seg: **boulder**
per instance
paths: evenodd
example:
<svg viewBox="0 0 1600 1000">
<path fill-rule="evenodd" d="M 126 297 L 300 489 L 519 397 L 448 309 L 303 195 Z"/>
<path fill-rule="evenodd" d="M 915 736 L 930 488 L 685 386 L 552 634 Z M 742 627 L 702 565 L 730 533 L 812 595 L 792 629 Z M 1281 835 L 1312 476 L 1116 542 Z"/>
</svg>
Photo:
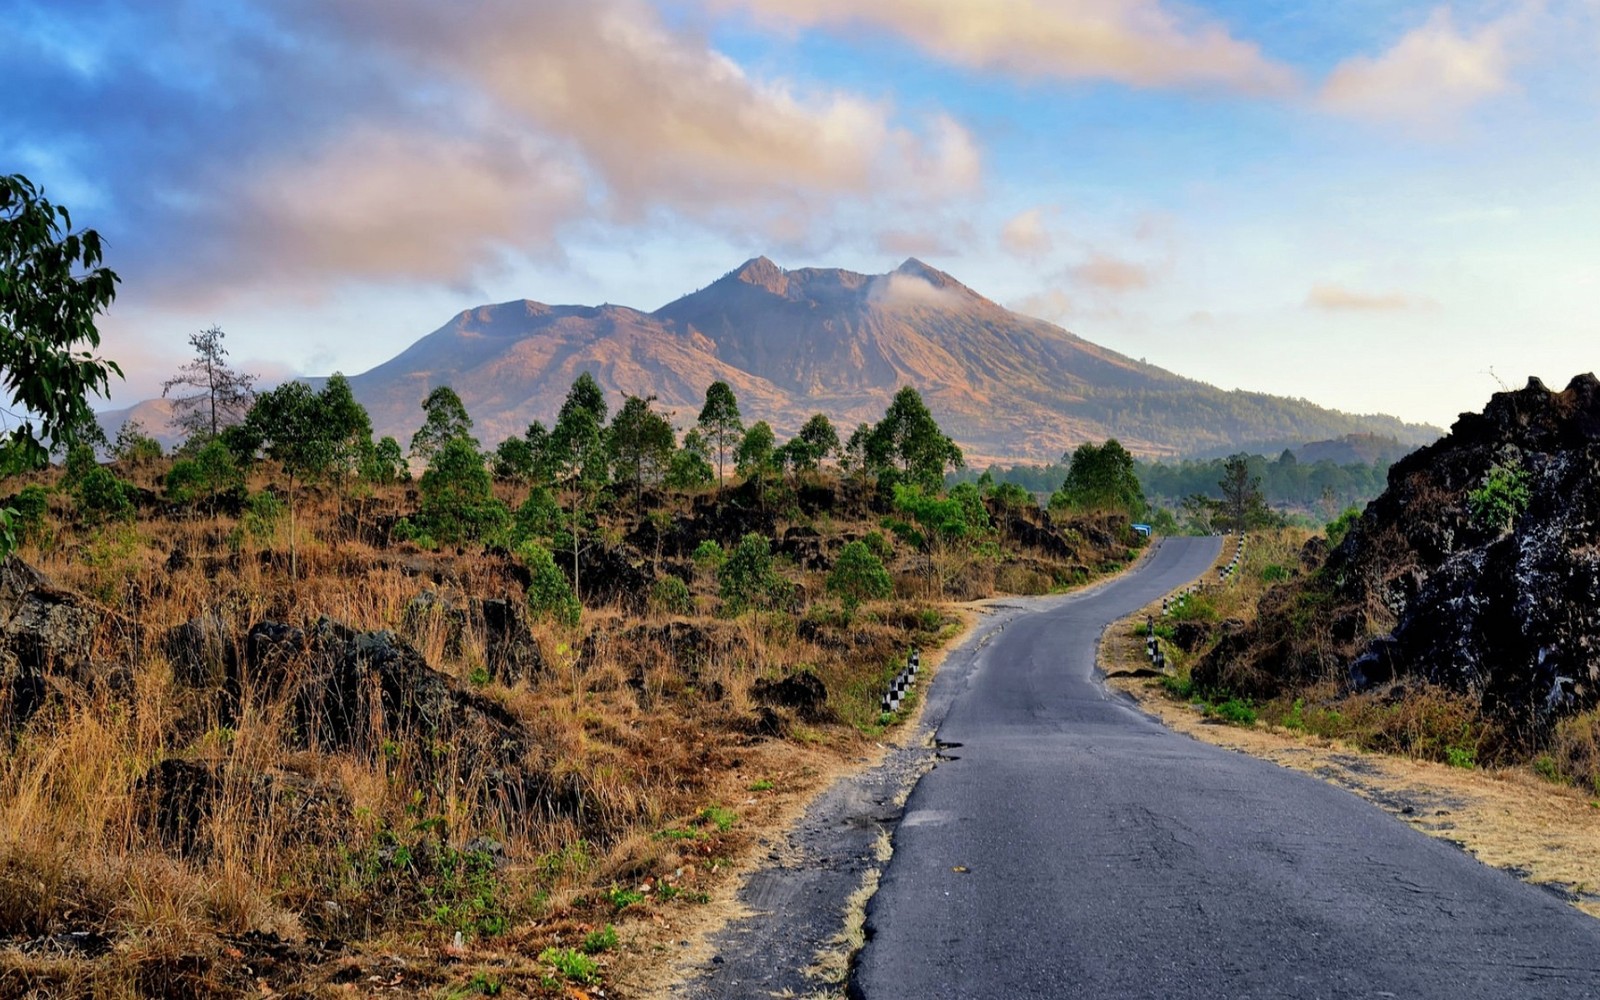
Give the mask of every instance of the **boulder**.
<svg viewBox="0 0 1600 1000">
<path fill-rule="evenodd" d="M 45 703 L 51 678 L 85 686 L 111 678 L 111 671 L 91 661 L 92 638 L 103 616 L 85 598 L 56 586 L 40 572 L 13 556 L 0 563 L 0 731 L 9 731 L 25 723 Z"/>
<path fill-rule="evenodd" d="M 756 700 L 770 705 L 791 709 L 802 719 L 812 722 L 826 721 L 832 716 L 826 705 L 827 690 L 820 678 L 810 671 L 799 671 L 778 680 L 757 680 L 752 689 L 752 694 Z"/>
</svg>

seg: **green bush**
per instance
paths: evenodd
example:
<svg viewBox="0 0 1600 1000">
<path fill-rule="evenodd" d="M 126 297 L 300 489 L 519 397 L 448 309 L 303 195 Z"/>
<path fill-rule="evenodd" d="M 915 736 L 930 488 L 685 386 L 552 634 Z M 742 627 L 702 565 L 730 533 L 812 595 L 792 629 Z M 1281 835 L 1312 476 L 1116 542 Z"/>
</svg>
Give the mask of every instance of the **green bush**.
<svg viewBox="0 0 1600 1000">
<path fill-rule="evenodd" d="M 614 949 L 618 944 L 619 938 L 614 925 L 608 924 L 601 930 L 590 931 L 586 936 L 582 946 L 583 952 L 591 955 Z"/>
<path fill-rule="evenodd" d="M 450 544 L 468 541 L 492 541 L 503 536 L 510 526 L 511 516 L 504 503 L 493 497 L 491 478 L 481 455 L 469 440 L 453 438 L 437 451 L 420 481 L 421 504 L 418 516 L 419 526 L 431 537 L 441 543 Z"/>
<path fill-rule="evenodd" d="M 563 977 L 569 981 L 581 984 L 593 984 L 599 980 L 599 965 L 593 958 L 575 949 L 568 947 L 551 947 L 543 950 L 538 956 L 538 960 L 551 966 Z"/>
<path fill-rule="evenodd" d="M 736 615 L 750 609 L 769 609 L 786 603 L 790 589 L 788 583 L 774 571 L 769 544 L 766 538 L 756 533 L 749 533 L 742 538 L 739 544 L 718 570 L 719 592 L 727 614 Z"/>
<path fill-rule="evenodd" d="M 96 465 L 79 478 L 74 489 L 74 495 L 80 516 L 89 524 L 97 524 L 109 521 L 129 521 L 135 516 L 127 485 L 108 469 Z"/>
<path fill-rule="evenodd" d="M 531 579 L 526 592 L 526 602 L 529 610 L 535 617 L 547 617 L 569 627 L 577 626 L 581 615 L 581 605 L 570 583 L 555 563 L 554 558 L 548 550 L 534 542 L 525 542 L 518 550 L 518 555 L 530 572 Z"/>
<path fill-rule="evenodd" d="M 1497 464 L 1491 468 L 1482 485 L 1468 494 L 1468 506 L 1475 524 L 1484 530 L 1502 530 L 1510 526 L 1514 519 L 1526 509 L 1530 501 L 1527 471 L 1520 467 Z"/>
<path fill-rule="evenodd" d="M 845 546 L 828 577 L 826 584 L 828 592 L 840 598 L 848 609 L 853 610 L 864 600 L 888 598 L 893 591 L 893 583 L 882 562 L 863 541 L 853 541 Z"/>
<path fill-rule="evenodd" d="M 1348 533 L 1350 529 L 1361 516 L 1361 509 L 1351 505 L 1325 527 L 1326 537 L 1330 546 L 1337 547 Z"/>
<path fill-rule="evenodd" d="M 694 601 L 687 585 L 678 577 L 669 575 L 657 580 L 652 589 L 650 602 L 653 609 L 662 614 L 688 615 L 694 612 Z"/>
<path fill-rule="evenodd" d="M 245 534 L 257 541 L 264 541 L 273 537 L 287 510 L 286 504 L 273 493 L 263 491 L 249 495 L 240 524 Z"/>
<path fill-rule="evenodd" d="M 692 554 L 692 558 L 696 565 L 705 568 L 720 569 L 727 558 L 727 553 L 719 543 L 711 539 L 706 539 L 699 543 Z"/>
<path fill-rule="evenodd" d="M 18 544 L 37 539 L 43 534 L 48 507 L 48 498 L 49 492 L 43 485 L 31 484 L 25 487 L 11 500 L 11 508 L 15 513 L 13 528 Z"/>
<path fill-rule="evenodd" d="M 535 540 L 553 540 L 565 531 L 566 517 L 550 490 L 540 485 L 532 489 L 526 499 L 517 509 L 513 523 L 513 537 L 517 543 Z"/>
</svg>

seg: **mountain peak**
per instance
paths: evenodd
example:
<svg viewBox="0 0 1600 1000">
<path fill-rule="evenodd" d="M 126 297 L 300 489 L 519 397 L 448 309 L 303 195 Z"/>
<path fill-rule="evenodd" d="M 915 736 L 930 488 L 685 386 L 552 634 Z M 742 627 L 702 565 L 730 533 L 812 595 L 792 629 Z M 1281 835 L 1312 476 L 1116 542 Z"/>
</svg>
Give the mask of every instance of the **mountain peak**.
<svg viewBox="0 0 1600 1000">
<path fill-rule="evenodd" d="M 908 257 L 892 274 L 918 278 L 938 289 L 949 289 L 970 292 L 971 290 L 949 274 L 931 266 L 915 257 Z"/>
<path fill-rule="evenodd" d="M 738 268 L 725 276 L 724 280 L 732 280 L 762 288 L 777 295 L 784 295 L 788 286 L 787 272 L 766 256 L 760 255 L 747 261 Z"/>
</svg>

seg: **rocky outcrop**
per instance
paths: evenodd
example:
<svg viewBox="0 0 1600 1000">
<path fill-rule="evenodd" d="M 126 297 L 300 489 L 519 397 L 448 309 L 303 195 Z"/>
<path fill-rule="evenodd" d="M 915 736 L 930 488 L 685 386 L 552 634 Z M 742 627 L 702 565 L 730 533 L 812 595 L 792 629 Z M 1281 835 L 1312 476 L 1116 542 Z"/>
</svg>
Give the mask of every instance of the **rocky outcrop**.
<svg viewBox="0 0 1600 1000">
<path fill-rule="evenodd" d="M 95 665 L 90 657 L 93 637 L 102 615 L 83 597 L 60 588 L 35 569 L 13 557 L 0 562 L 0 734 L 26 723 L 45 703 L 52 680 L 88 686 L 104 678 L 110 672 Z"/>
<path fill-rule="evenodd" d="M 1255 627 L 1221 642 L 1195 670 L 1199 683 L 1253 695 L 1272 695 L 1295 683 L 1334 675 L 1358 690 L 1400 677 L 1417 677 L 1476 697 L 1486 709 L 1518 722 L 1537 724 L 1600 703 L 1600 380 L 1584 374 L 1556 393 L 1532 379 L 1523 390 L 1496 394 L 1482 414 L 1463 414 L 1448 436 L 1392 466 L 1386 491 L 1370 505 L 1316 574 L 1268 593 Z M 1495 508 L 1496 481 L 1506 502 Z"/>
</svg>

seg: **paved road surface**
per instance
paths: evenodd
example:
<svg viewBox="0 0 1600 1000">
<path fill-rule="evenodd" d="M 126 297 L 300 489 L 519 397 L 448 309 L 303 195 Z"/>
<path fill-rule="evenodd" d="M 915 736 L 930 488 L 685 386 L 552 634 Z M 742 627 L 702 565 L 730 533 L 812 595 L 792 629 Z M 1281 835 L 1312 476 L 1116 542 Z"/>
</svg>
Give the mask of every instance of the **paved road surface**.
<svg viewBox="0 0 1600 1000">
<path fill-rule="evenodd" d="M 917 784 L 895 834 L 895 853 L 867 915 L 869 938 L 851 980 L 851 995 L 874 1000 L 1069 998 L 1530 998 L 1600 997 L 1600 922 L 1397 821 L 1354 796 L 1314 779 L 1169 732 L 1092 680 L 1095 643 L 1104 626 L 1203 572 L 1219 549 L 1215 539 L 1171 539 L 1136 573 L 1042 613 L 1018 618 L 994 636 L 971 670 L 949 679 L 958 687 L 937 736 L 962 746 Z"/>
</svg>

